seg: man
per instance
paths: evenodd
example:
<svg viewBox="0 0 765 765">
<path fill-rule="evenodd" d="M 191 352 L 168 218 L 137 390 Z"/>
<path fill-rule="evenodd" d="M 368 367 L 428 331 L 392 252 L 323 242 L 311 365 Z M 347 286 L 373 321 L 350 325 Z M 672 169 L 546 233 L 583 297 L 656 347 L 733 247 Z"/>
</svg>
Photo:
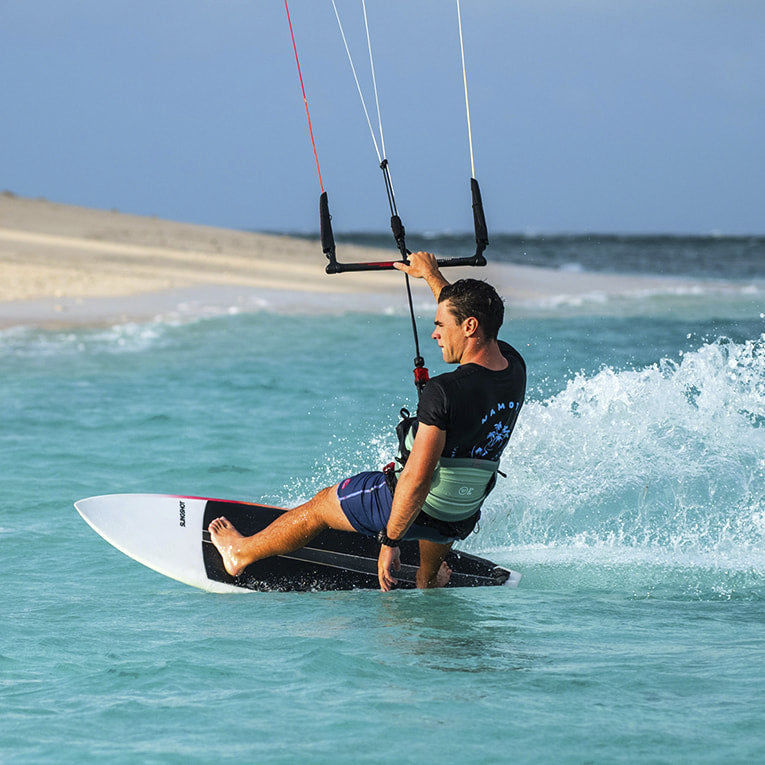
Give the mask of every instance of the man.
<svg viewBox="0 0 765 765">
<path fill-rule="evenodd" d="M 459 364 L 457 370 L 433 378 L 425 386 L 420 397 L 416 422 L 408 433 L 401 435 L 400 471 L 397 477 L 391 470 L 360 473 L 323 490 L 305 504 L 287 512 L 262 531 L 250 537 L 242 537 L 224 516 L 209 524 L 212 541 L 221 554 L 226 570 L 234 577 L 253 561 L 299 549 L 326 528 L 377 536 L 381 544 L 378 566 L 379 587 L 387 592 L 397 583 L 392 571 L 400 568 L 398 543 L 403 539 L 419 539 L 420 559 L 416 586 L 423 588 L 446 585 L 450 573 L 444 561 L 454 541 L 468 537 L 478 522 L 481 504 L 495 483 L 500 457 L 513 430 L 525 393 L 526 373 L 524 360 L 514 348 L 496 339 L 505 309 L 493 286 L 470 278 L 449 284 L 440 273 L 433 255 L 421 252 L 412 254 L 409 265 L 396 262 L 395 266 L 412 277 L 425 279 L 437 300 L 434 337 L 446 362 Z"/>
</svg>

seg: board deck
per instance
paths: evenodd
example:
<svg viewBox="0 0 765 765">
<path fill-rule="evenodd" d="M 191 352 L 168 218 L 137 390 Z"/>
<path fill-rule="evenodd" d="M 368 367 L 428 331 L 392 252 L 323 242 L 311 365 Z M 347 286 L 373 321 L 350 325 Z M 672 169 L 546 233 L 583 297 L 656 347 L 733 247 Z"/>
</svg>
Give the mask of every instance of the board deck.
<svg viewBox="0 0 765 765">
<path fill-rule="evenodd" d="M 86 522 L 101 536 L 122 552 L 158 572 L 187 584 L 212 592 L 343 590 L 378 588 L 377 565 L 379 546 L 374 539 L 350 532 L 328 530 L 321 533 L 305 547 L 286 555 L 275 556 L 252 564 L 234 579 L 224 570 L 220 555 L 211 542 L 208 527 L 215 518 L 224 514 L 242 534 L 251 535 L 263 529 L 287 510 L 260 504 L 198 497 L 152 494 L 116 494 L 88 498 L 75 502 L 75 507 Z M 460 587 L 507 585 L 516 586 L 522 576 L 475 555 L 452 550 L 446 561 L 453 571 L 448 587 Z M 419 555 L 416 541 L 401 544 L 401 570 L 396 573 L 399 588 L 414 588 Z"/>
</svg>

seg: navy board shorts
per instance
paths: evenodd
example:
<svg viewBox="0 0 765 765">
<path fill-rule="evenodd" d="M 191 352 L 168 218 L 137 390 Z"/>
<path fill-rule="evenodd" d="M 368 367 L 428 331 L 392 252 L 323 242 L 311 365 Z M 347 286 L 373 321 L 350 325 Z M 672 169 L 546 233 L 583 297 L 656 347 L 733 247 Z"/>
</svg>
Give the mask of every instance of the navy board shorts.
<svg viewBox="0 0 765 765">
<path fill-rule="evenodd" d="M 382 471 L 366 471 L 345 479 L 338 484 L 337 496 L 345 516 L 356 531 L 362 534 L 376 537 L 379 531 L 386 529 L 392 506 L 393 497 L 385 475 Z M 466 538 L 474 529 L 480 516 L 480 510 L 465 520 L 454 522 L 447 522 L 432 517 L 421 511 L 404 536 L 405 541 L 421 539 L 443 544 Z"/>
</svg>

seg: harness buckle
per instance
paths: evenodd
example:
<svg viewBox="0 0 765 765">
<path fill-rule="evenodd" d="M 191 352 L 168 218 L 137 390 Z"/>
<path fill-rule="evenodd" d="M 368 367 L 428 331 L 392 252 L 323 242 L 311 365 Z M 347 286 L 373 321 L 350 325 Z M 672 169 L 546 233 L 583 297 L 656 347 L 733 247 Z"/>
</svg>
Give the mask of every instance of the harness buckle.
<svg viewBox="0 0 765 765">
<path fill-rule="evenodd" d="M 382 471 L 385 477 L 386 482 L 392 496 L 394 495 L 397 479 L 395 472 L 396 464 L 394 460 L 383 467 Z"/>
</svg>

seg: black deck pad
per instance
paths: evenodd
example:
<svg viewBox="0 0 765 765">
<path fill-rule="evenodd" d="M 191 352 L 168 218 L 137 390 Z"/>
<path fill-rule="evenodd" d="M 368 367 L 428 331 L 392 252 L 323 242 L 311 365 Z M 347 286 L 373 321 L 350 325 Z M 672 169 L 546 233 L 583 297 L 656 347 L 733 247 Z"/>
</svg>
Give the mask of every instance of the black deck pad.
<svg viewBox="0 0 765 765">
<path fill-rule="evenodd" d="M 208 500 L 204 513 L 202 541 L 204 563 L 208 579 L 254 590 L 298 591 L 327 590 L 374 589 L 379 587 L 377 572 L 379 546 L 376 540 L 356 533 L 328 530 L 320 534 L 307 546 L 289 554 L 268 558 L 250 565 L 236 578 L 230 576 L 224 569 L 220 555 L 211 542 L 208 527 L 215 518 L 225 516 L 241 534 L 250 535 L 260 531 L 286 511 L 280 508 L 254 504 Z M 446 560 L 453 572 L 448 587 L 465 587 L 501 585 L 507 581 L 510 572 L 485 559 L 470 554 L 452 550 Z M 414 588 L 419 555 L 417 542 L 403 542 L 401 546 L 401 570 L 395 574 L 399 588 Z"/>
</svg>

